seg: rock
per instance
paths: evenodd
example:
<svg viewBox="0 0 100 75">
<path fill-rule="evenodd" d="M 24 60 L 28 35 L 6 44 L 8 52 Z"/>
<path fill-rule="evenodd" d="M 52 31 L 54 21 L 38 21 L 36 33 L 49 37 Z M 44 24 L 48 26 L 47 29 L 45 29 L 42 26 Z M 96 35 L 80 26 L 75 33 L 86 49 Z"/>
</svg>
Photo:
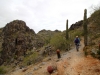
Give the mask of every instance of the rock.
<svg viewBox="0 0 100 75">
<path fill-rule="evenodd" d="M 46 62 L 43 62 L 40 64 L 41 66 L 46 64 Z"/>
<path fill-rule="evenodd" d="M 95 72 L 99 72 L 100 74 L 100 69 L 95 69 Z"/>
<path fill-rule="evenodd" d="M 66 68 L 66 65 L 63 65 L 64 68 Z"/>
<path fill-rule="evenodd" d="M 83 20 L 77 22 L 76 23 L 71 25 L 70 30 L 73 30 L 82 26 L 83 22 Z"/>
<path fill-rule="evenodd" d="M 60 60 L 58 59 L 55 61 L 58 62 Z"/>
<path fill-rule="evenodd" d="M 48 73 L 50 73 L 51 74 L 54 70 L 52 66 L 48 66 L 47 69 Z"/>
<path fill-rule="evenodd" d="M 27 68 L 26 68 L 21 71 L 24 72 L 29 69 Z"/>
<path fill-rule="evenodd" d="M 70 57 L 66 58 L 69 60 L 72 58 Z"/>
<path fill-rule="evenodd" d="M 39 68 L 42 68 L 42 66 L 39 66 Z"/>
<path fill-rule="evenodd" d="M 32 70 L 35 71 L 33 70 L 38 70 L 38 67 L 36 67 Z"/>
<path fill-rule="evenodd" d="M 1 57 L 0 59 L 0 65 L 4 64 L 3 63 L 3 59 Z"/>
<path fill-rule="evenodd" d="M 33 75 L 33 74 L 29 72 L 24 75 Z"/>
<path fill-rule="evenodd" d="M 48 58 L 47 61 L 51 60 L 51 58 Z"/>
</svg>

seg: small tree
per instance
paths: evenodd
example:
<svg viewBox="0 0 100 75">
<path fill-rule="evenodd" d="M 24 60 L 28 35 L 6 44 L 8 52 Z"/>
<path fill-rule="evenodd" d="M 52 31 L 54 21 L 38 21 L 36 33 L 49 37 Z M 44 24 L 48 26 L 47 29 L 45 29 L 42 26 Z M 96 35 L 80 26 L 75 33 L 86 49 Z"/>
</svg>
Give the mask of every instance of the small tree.
<svg viewBox="0 0 100 75">
<path fill-rule="evenodd" d="M 88 33 L 87 26 L 87 9 L 85 9 L 84 12 L 84 18 L 83 23 L 84 35 L 84 45 L 87 46 L 87 37 Z"/>
</svg>

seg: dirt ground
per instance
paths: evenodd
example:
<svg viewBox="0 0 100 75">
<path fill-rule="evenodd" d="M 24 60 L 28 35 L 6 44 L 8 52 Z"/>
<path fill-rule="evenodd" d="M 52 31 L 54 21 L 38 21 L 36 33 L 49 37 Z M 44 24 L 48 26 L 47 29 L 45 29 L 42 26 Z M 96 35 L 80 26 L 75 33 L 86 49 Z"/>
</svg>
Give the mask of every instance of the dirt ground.
<svg viewBox="0 0 100 75">
<path fill-rule="evenodd" d="M 62 54 L 61 55 L 61 59 L 58 60 L 56 54 L 55 56 L 51 56 L 49 59 L 48 57 L 46 58 L 40 63 L 33 65 L 31 65 L 27 67 L 22 69 L 18 69 L 8 75 L 50 75 L 47 71 L 47 67 L 51 65 L 54 66 L 58 67 L 56 68 L 58 69 L 54 71 L 51 75 L 100 75 L 100 60 L 96 59 L 95 59 L 90 56 L 85 57 L 84 54 L 83 49 L 83 45 L 82 43 L 79 50 L 78 53 L 74 47 L 72 50 L 71 50 Z"/>
</svg>

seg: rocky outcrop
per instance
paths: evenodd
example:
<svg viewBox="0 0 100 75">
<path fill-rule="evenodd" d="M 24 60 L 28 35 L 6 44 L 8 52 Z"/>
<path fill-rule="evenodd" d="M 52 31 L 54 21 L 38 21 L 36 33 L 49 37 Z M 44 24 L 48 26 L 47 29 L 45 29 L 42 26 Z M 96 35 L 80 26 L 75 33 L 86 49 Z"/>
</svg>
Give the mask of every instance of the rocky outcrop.
<svg viewBox="0 0 100 75">
<path fill-rule="evenodd" d="M 71 25 L 70 30 L 72 30 L 76 29 L 80 27 L 82 27 L 83 21 L 83 20 L 77 22 L 76 23 Z"/>
<path fill-rule="evenodd" d="M 33 48 L 32 35 L 35 34 L 34 30 L 30 29 L 27 25 L 26 27 L 26 23 L 24 21 L 20 20 L 15 20 L 11 22 L 6 24 L 6 25 L 3 29 L 3 38 L 2 49 L 3 49 L 1 53 L 1 57 L 0 60 L 3 60 L 1 61 L 6 62 L 11 61 L 11 59 L 16 59 L 20 56 L 22 56 L 26 54 L 27 50 L 31 50 Z"/>
</svg>

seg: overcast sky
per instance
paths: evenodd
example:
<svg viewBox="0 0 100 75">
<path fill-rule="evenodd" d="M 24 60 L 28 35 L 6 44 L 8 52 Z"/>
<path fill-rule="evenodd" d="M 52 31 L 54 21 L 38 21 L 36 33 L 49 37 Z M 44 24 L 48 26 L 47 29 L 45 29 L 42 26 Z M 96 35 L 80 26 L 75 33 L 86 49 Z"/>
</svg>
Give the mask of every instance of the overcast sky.
<svg viewBox="0 0 100 75">
<path fill-rule="evenodd" d="M 37 33 L 39 31 L 43 29 L 50 30 L 55 30 L 57 29 L 62 31 L 66 29 L 66 21 L 68 18 L 69 22 L 69 28 L 70 26 L 70 25 L 78 21 L 83 19 L 84 9 L 87 9 L 87 13 L 88 17 L 89 17 L 91 9 L 91 6 L 97 6 L 100 2 L 100 0 L 0 0 L 0 27 L 3 27 L 8 23 L 14 20 L 16 20 L 16 19 L 25 21 L 28 27 L 32 29 Z"/>
</svg>

